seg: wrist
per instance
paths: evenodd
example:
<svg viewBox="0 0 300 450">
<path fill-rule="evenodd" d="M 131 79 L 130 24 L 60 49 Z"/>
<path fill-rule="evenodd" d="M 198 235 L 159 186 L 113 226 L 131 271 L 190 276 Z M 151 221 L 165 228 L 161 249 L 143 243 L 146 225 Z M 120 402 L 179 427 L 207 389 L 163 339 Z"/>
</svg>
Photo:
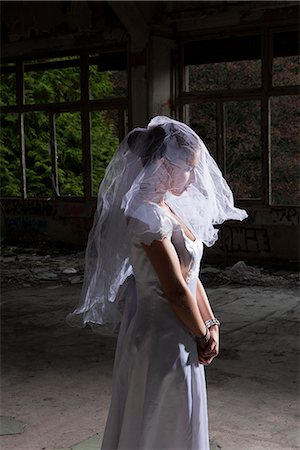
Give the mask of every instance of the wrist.
<svg viewBox="0 0 300 450">
<path fill-rule="evenodd" d="M 199 335 L 194 336 L 194 340 L 199 344 L 203 346 L 204 344 L 204 346 L 209 342 L 210 338 L 210 332 L 208 328 L 206 328 L 206 333 L 204 335 L 198 336 Z"/>
</svg>

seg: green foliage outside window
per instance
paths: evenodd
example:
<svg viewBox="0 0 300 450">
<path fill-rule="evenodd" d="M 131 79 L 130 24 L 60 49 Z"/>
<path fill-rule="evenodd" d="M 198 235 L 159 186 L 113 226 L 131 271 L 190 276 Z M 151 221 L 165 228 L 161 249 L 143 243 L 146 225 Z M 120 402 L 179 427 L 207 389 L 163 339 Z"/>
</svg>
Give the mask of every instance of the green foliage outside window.
<svg viewBox="0 0 300 450">
<path fill-rule="evenodd" d="M 18 132 L 18 118 L 16 114 L 6 114 L 1 116 L 0 127 L 1 151 L 0 154 L 0 167 L 1 185 L 0 189 L 1 195 L 4 195 L 12 197 L 21 195 L 21 186 L 20 179 L 21 175 L 20 168 L 19 145 Z"/>
<path fill-rule="evenodd" d="M 50 138 L 49 117 L 47 113 L 42 111 L 24 112 L 25 153 L 26 157 L 26 174 L 28 193 L 28 197 L 52 197 Z M 62 112 L 55 115 L 56 127 L 57 154 L 59 189 L 61 195 L 83 196 L 83 173 L 81 127 L 81 117 L 80 112 Z M 76 101 L 80 99 L 80 83 L 79 68 L 74 67 L 36 72 L 24 72 L 25 104 L 55 103 Z M 1 155 L 0 164 L 1 186 L 0 190 L 1 196 L 21 196 L 21 181 L 18 124 L 18 114 L 1 114 Z M 93 173 L 94 191 L 95 193 L 104 174 L 105 169 L 118 145 L 119 139 L 118 126 L 106 111 L 91 113 Z M 115 87 L 110 79 L 110 72 L 98 72 L 96 66 L 90 66 L 90 86 L 92 86 L 94 97 L 99 99 L 114 94 Z M 0 99 L 2 105 L 10 105 L 15 104 L 15 74 L 9 74 L 2 78 Z"/>
</svg>

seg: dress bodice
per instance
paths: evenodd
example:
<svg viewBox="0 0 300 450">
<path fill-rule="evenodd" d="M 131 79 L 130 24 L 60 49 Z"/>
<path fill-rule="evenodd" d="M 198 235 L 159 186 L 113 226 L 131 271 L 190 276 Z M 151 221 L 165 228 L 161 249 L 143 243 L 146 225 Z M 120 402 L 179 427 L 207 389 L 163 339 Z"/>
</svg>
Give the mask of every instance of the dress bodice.
<svg viewBox="0 0 300 450">
<path fill-rule="evenodd" d="M 186 236 L 182 228 L 179 224 L 172 220 L 173 224 L 173 227 L 171 235 L 171 241 L 173 244 L 177 253 L 180 263 L 183 276 L 188 285 L 193 279 L 197 279 L 199 273 L 200 263 L 203 253 L 203 243 L 197 238 L 194 242 Z M 141 242 L 137 239 L 133 238 L 131 248 L 130 257 L 130 261 L 132 265 L 135 278 L 138 283 L 143 283 L 147 284 L 152 283 L 159 283 L 159 281 L 155 271 L 147 255 L 142 246 Z"/>
</svg>

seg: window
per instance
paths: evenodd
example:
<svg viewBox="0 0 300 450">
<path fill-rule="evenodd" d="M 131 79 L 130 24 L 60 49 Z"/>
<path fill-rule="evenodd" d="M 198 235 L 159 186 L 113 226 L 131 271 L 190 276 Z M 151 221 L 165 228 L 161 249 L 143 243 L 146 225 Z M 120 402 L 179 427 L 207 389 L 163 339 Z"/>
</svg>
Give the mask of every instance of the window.
<svg viewBox="0 0 300 450">
<path fill-rule="evenodd" d="M 105 111 L 93 111 L 91 114 L 91 124 L 92 128 L 91 132 L 92 140 L 92 151 L 93 183 L 93 195 L 97 195 L 98 191 L 99 185 L 105 173 L 105 169 L 110 161 L 119 142 L 118 131 L 120 126 L 119 121 L 119 115 L 117 110 L 107 110 Z"/>
<path fill-rule="evenodd" d="M 200 104 L 193 104 L 188 105 L 189 117 L 190 126 L 201 136 L 205 144 L 212 156 L 216 159 L 216 104 L 212 102 L 203 102 Z"/>
<path fill-rule="evenodd" d="M 45 59 L 41 61 L 38 60 L 26 61 L 24 76 L 24 82 L 25 104 L 56 103 L 78 101 L 80 100 L 80 70 L 79 65 L 80 59 L 78 57 L 58 58 Z"/>
<path fill-rule="evenodd" d="M 225 109 L 226 146 L 225 171 L 225 175 L 230 186 L 231 186 L 236 197 L 242 199 L 261 199 L 262 195 L 261 150 L 260 121 L 260 101 L 237 101 L 235 102 L 225 102 Z"/>
<path fill-rule="evenodd" d="M 20 156 L 18 136 L 18 118 L 17 114 L 8 113 L 6 114 L 1 114 L 0 129 L 0 143 L 1 147 L 0 158 L 0 167 L 1 185 L 0 190 L 1 196 L 17 197 L 21 197 L 21 177 Z"/>
<path fill-rule="evenodd" d="M 222 170 L 237 199 L 275 205 L 296 205 L 299 201 L 299 179 L 297 172 L 299 165 L 299 32 L 292 30 L 270 30 L 266 34 L 208 39 L 183 43 L 183 82 L 179 96 L 179 104 L 182 105 L 181 114 L 201 136 Z M 272 71 L 264 69 L 269 66 L 272 60 Z"/>
<path fill-rule="evenodd" d="M 271 135 L 272 139 L 271 146 L 271 169 L 272 191 L 272 204 L 285 205 L 300 204 L 299 168 L 300 158 L 300 96 L 294 95 L 292 96 L 285 96 L 271 97 Z"/>
<path fill-rule="evenodd" d="M 1 101 L 2 105 L 1 120 L 1 196 L 47 197 L 90 197 L 97 194 L 105 169 L 125 132 L 127 113 L 127 78 L 126 53 L 122 51 L 115 54 L 86 52 L 79 55 L 24 61 L 21 65 L 9 64 L 2 65 Z M 17 106 L 17 88 L 19 101 Z M 19 83 L 17 87 L 17 70 Z"/>
<path fill-rule="evenodd" d="M 184 49 L 185 54 L 184 58 L 188 76 L 185 78 L 187 90 L 192 91 L 199 91 L 223 89 L 240 89 L 246 87 L 256 87 L 261 85 L 261 40 L 259 36 L 208 40 L 186 43 Z"/>
</svg>

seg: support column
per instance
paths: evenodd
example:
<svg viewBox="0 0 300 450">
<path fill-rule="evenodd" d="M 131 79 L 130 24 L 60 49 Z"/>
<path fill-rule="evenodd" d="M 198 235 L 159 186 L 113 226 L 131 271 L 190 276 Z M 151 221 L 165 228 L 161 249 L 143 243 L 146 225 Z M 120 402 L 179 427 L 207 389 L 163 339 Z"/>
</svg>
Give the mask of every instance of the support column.
<svg viewBox="0 0 300 450">
<path fill-rule="evenodd" d="M 149 118 L 158 115 L 163 115 L 172 116 L 173 110 L 174 80 L 172 62 L 172 53 L 175 48 L 175 41 L 167 38 L 152 36 L 150 40 L 149 51 L 149 77 L 148 81 L 149 91 L 149 103 L 148 110 Z"/>
<path fill-rule="evenodd" d="M 130 39 L 129 62 L 129 96 L 131 100 L 129 115 L 129 123 L 132 128 L 139 127 L 144 127 L 148 121 L 148 91 L 149 75 L 147 70 L 148 54 L 148 46 L 145 40 L 142 47 L 140 42 L 133 34 Z"/>
<path fill-rule="evenodd" d="M 129 128 L 133 128 L 139 126 L 144 127 L 148 121 L 148 55 L 149 27 L 136 2 L 124 2 L 108 1 L 108 3 L 127 31 L 129 36 L 128 61 L 129 93 L 129 98 L 131 103 L 129 109 Z"/>
</svg>

